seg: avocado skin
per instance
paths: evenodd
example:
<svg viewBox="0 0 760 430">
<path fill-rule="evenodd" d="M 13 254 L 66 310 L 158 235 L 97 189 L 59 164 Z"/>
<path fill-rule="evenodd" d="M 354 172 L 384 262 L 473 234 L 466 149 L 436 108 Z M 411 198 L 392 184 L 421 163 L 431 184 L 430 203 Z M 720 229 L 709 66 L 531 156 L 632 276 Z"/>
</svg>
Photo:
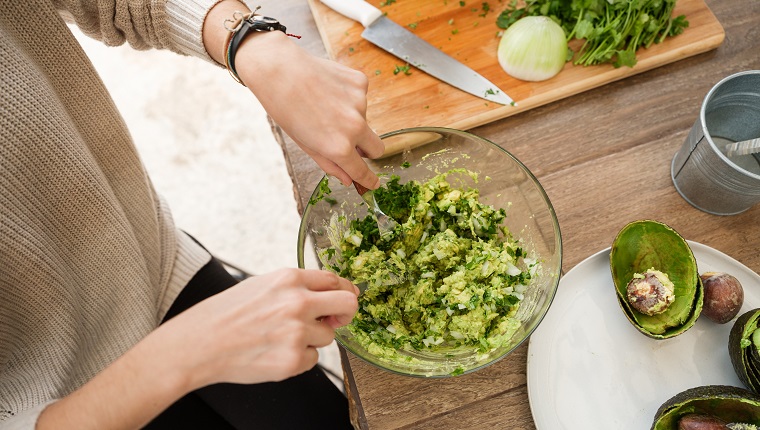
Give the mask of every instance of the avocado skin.
<svg viewBox="0 0 760 430">
<path fill-rule="evenodd" d="M 704 290 L 698 271 L 696 260 L 686 240 L 671 227 L 661 222 L 652 220 L 637 220 L 629 223 L 621 229 L 613 242 L 610 253 L 610 267 L 619 305 L 629 322 L 644 335 L 654 339 L 667 339 L 682 334 L 694 325 L 703 308 Z M 649 317 L 633 309 L 627 301 L 624 292 L 630 279 L 634 273 L 640 273 L 652 267 L 668 274 L 676 288 L 676 301 L 661 314 Z"/>
<path fill-rule="evenodd" d="M 746 388 L 757 394 L 760 393 L 760 357 L 754 347 L 750 346 L 746 348 L 742 348 L 741 343 L 742 339 L 751 337 L 752 331 L 752 326 L 756 327 L 760 318 L 760 307 L 746 312 L 738 317 L 731 329 L 729 336 L 728 347 L 729 355 L 735 372 Z"/>
<path fill-rule="evenodd" d="M 722 385 L 708 385 L 687 389 L 675 395 L 662 404 L 655 414 L 651 430 L 678 430 L 678 420 L 684 415 L 693 413 L 711 415 L 730 423 L 743 423 L 760 425 L 760 396 L 748 390 L 738 387 Z"/>
</svg>

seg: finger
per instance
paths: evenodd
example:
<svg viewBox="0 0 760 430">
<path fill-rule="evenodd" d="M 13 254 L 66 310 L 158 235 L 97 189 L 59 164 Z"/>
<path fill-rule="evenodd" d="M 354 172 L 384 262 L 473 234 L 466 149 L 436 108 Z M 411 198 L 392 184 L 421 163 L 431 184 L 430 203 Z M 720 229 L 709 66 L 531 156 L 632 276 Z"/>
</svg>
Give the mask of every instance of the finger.
<svg viewBox="0 0 760 430">
<path fill-rule="evenodd" d="M 316 154 L 307 152 L 311 157 L 317 164 L 325 173 L 338 179 L 343 185 L 348 186 L 352 185 L 352 180 L 350 175 L 346 172 L 337 164 L 323 157 Z"/>
<path fill-rule="evenodd" d="M 379 178 L 375 173 L 371 171 L 362 157 L 356 149 L 348 151 L 346 155 L 340 156 L 332 160 L 321 155 L 310 149 L 304 145 L 299 144 L 306 154 L 312 158 L 324 172 L 338 179 L 343 185 L 348 186 L 355 181 L 369 189 L 375 189 L 379 187 L 380 183 Z M 370 133 L 377 139 L 379 139 L 374 133 Z"/>
<path fill-rule="evenodd" d="M 379 177 L 373 172 L 369 168 L 367 164 L 357 151 L 351 151 L 345 156 L 335 160 L 335 163 L 341 168 L 355 181 L 369 189 L 375 189 L 379 187 L 380 183 Z"/>
<path fill-rule="evenodd" d="M 353 319 L 358 309 L 358 301 L 356 297 L 353 293 L 342 291 L 336 291 L 328 292 L 322 291 L 320 292 L 311 292 L 312 296 L 309 298 L 307 307 L 302 312 L 305 318 L 321 321 L 326 321 L 333 328 L 347 324 Z"/>
<path fill-rule="evenodd" d="M 366 137 L 358 142 L 357 148 L 368 158 L 372 158 L 372 159 L 381 157 L 385 151 L 385 145 L 376 133 L 372 131 L 368 126 L 367 128 Z"/>
<path fill-rule="evenodd" d="M 315 320 L 313 324 L 308 327 L 307 338 L 306 337 L 307 347 L 311 347 L 320 348 L 331 344 L 335 337 L 333 328 L 329 325 L 321 321 L 317 321 Z"/>
<path fill-rule="evenodd" d="M 325 270 L 311 269 L 304 269 L 304 278 L 303 285 L 310 290 L 315 291 L 342 290 L 356 293 L 357 289 L 354 284 L 344 278 L 340 277 L 334 273 Z"/>
<path fill-rule="evenodd" d="M 309 298 L 308 307 L 305 312 L 310 319 L 324 319 L 325 317 L 332 316 L 338 317 L 340 321 L 351 320 L 358 309 L 358 302 L 357 298 L 352 292 L 342 291 L 320 291 L 318 292 L 312 292 Z"/>
<path fill-rule="evenodd" d="M 322 319 L 322 323 L 329 325 L 332 329 L 336 329 L 350 324 L 353 319 L 353 315 L 349 317 L 350 316 L 343 315 L 339 316 L 335 315 L 330 315 L 332 316 L 327 316 Z"/>
</svg>

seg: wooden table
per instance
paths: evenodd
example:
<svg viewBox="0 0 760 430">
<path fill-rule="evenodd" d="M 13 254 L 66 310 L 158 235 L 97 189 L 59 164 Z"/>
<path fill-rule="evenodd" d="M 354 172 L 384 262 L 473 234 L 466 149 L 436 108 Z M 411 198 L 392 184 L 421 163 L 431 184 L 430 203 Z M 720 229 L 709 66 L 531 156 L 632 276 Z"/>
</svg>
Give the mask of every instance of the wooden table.
<svg viewBox="0 0 760 430">
<path fill-rule="evenodd" d="M 563 240 L 563 269 L 565 273 L 588 256 L 609 246 L 615 235 L 626 223 L 639 219 L 655 219 L 669 224 L 688 239 L 716 248 L 760 273 L 760 204 L 739 215 L 725 217 L 710 215 L 694 208 L 683 200 L 672 185 L 669 162 L 686 137 L 698 113 L 704 96 L 721 78 L 742 70 L 760 69 L 760 3 L 756 0 L 707 1 L 708 5 L 724 27 L 727 36 L 719 49 L 683 60 L 471 130 L 509 150 L 536 175 L 550 197 L 559 219 Z M 344 367 L 356 428 L 383 429 L 399 428 L 414 429 L 534 429 L 528 401 L 526 379 L 527 342 L 507 358 L 490 367 L 470 375 L 442 380 L 428 380 L 398 376 L 377 369 L 349 354 L 344 357 Z M 326 55 L 306 0 L 270 0 L 263 3 L 265 13 L 287 22 L 289 30 L 304 35 L 300 43 L 316 55 Z M 301 211 L 323 172 L 274 126 L 294 182 L 295 197 Z"/>
</svg>

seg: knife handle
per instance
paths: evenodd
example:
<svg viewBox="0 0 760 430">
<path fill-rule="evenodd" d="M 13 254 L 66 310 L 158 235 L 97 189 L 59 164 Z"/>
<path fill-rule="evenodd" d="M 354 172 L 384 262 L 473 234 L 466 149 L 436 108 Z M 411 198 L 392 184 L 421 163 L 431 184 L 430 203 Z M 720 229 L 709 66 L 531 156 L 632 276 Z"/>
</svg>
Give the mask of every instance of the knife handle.
<svg viewBox="0 0 760 430">
<path fill-rule="evenodd" d="M 323 3 L 335 11 L 349 18 L 359 22 L 366 28 L 383 15 L 383 12 L 363 0 L 321 0 Z"/>
</svg>

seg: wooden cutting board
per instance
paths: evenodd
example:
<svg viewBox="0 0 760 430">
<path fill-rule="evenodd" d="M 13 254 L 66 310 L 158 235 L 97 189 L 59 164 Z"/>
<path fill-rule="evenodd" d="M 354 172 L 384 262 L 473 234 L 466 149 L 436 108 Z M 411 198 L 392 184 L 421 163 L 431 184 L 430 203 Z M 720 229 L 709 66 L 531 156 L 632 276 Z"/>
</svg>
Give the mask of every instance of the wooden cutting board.
<svg viewBox="0 0 760 430">
<path fill-rule="evenodd" d="M 678 0 L 674 16 L 685 14 L 690 26 L 681 34 L 637 52 L 638 64 L 633 68 L 604 65 L 584 67 L 567 64 L 557 76 L 544 82 L 528 82 L 515 79 L 506 74 L 498 63 L 497 52 L 500 30 L 494 22 L 508 0 L 488 2 L 492 10 L 484 14 L 482 0 L 467 0 L 463 7 L 458 0 L 400 0 L 380 8 L 389 18 L 476 71 L 498 86 L 517 102 L 517 107 L 499 105 L 463 92 L 413 68 L 410 75 L 394 74 L 394 69 L 406 63 L 361 38 L 362 26 L 330 9 L 317 0 L 308 0 L 319 31 L 330 58 L 365 73 L 369 79 L 367 120 L 376 132 L 381 133 L 414 126 L 440 126 L 465 130 L 561 99 L 644 71 L 716 48 L 721 44 L 725 36 L 723 28 L 703 0 Z M 377 8 L 382 0 L 370 0 Z"/>
</svg>

